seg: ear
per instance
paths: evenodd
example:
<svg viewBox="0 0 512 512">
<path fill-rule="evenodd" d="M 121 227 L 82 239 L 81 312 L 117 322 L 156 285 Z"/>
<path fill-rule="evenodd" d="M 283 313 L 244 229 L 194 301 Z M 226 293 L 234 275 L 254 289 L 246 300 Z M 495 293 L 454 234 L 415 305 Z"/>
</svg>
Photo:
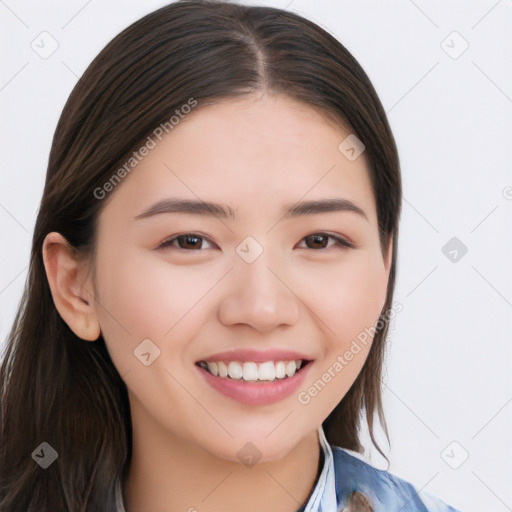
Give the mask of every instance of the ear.
<svg viewBox="0 0 512 512">
<path fill-rule="evenodd" d="M 81 258 L 63 236 L 55 232 L 47 234 L 43 243 L 42 256 L 54 303 L 61 317 L 77 336 L 88 341 L 94 341 L 100 336 L 101 332 L 95 309 L 92 281 L 89 265 Z"/>
</svg>

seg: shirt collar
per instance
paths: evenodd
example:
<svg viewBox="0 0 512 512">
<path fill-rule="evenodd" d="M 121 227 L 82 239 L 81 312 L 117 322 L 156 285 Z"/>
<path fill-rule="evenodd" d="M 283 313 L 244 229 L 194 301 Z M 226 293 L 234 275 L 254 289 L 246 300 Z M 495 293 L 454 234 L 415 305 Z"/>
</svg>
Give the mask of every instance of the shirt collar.
<svg viewBox="0 0 512 512">
<path fill-rule="evenodd" d="M 319 443 L 324 455 L 324 464 L 314 489 L 305 507 L 304 512 L 331 512 L 337 510 L 335 483 L 335 476 L 333 455 L 332 450 L 325 436 L 322 426 L 318 428 Z M 116 512 L 126 512 L 123 501 L 121 479 L 118 478 L 116 484 Z"/>
<path fill-rule="evenodd" d="M 325 436 L 322 426 L 319 426 L 318 431 L 320 445 L 324 455 L 324 462 L 322 470 L 314 489 L 305 507 L 304 512 L 331 512 L 337 510 L 335 483 L 335 479 L 334 462 L 332 450 Z"/>
</svg>

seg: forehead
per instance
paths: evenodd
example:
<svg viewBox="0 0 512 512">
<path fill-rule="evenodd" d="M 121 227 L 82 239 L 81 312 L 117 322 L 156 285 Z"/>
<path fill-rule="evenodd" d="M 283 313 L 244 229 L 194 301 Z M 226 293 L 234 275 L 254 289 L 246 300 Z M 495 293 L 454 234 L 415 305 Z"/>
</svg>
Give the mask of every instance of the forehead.
<svg viewBox="0 0 512 512">
<path fill-rule="evenodd" d="M 337 124 L 312 107 L 282 95 L 257 94 L 239 99 L 224 100 L 200 107 L 183 116 L 161 140 L 153 138 L 153 148 L 140 161 L 116 189 L 111 202 L 137 209 L 171 195 L 229 204 L 237 214 L 244 215 L 256 211 L 267 214 L 277 210 L 279 205 L 305 199 L 316 199 L 324 197 L 343 197 L 363 206 L 369 217 L 375 216 L 373 196 L 364 154 L 352 161 L 339 147 L 352 131 Z"/>
</svg>

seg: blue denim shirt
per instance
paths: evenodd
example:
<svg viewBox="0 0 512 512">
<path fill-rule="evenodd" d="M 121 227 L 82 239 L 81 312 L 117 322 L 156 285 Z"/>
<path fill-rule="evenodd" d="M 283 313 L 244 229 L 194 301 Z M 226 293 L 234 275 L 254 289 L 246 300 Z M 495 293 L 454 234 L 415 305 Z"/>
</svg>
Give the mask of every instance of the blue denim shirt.
<svg viewBox="0 0 512 512">
<path fill-rule="evenodd" d="M 348 512 L 352 510 L 374 512 L 460 512 L 447 505 L 439 499 L 418 490 L 411 484 L 393 475 L 386 471 L 377 469 L 341 448 L 337 447 L 330 447 L 321 426 L 318 430 L 320 443 L 323 453 L 324 464 L 314 488 L 305 506 L 299 509 L 299 512 Z M 117 508 L 115 512 L 126 512 L 124 508 L 120 480 L 116 485 L 117 496 Z"/>
<path fill-rule="evenodd" d="M 332 447 L 328 444 L 321 426 L 319 432 L 319 438 L 324 452 L 324 466 L 314 490 L 303 512 L 347 512 L 351 510 L 379 512 L 459 512 L 437 498 L 419 491 L 411 484 L 383 470 L 378 470 L 340 447 Z"/>
</svg>

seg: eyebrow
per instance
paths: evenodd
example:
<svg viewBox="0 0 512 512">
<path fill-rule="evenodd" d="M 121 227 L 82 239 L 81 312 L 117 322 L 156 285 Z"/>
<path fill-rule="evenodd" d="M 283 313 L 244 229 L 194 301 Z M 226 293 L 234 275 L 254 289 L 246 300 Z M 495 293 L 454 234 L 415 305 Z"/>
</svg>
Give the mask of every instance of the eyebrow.
<svg viewBox="0 0 512 512">
<path fill-rule="evenodd" d="M 229 206 L 216 203 L 203 201 L 177 198 L 168 198 L 158 202 L 142 213 L 136 216 L 135 219 L 141 219 L 150 217 L 161 214 L 180 213 L 219 217 L 225 219 L 236 220 L 236 212 Z M 364 210 L 348 199 L 340 198 L 328 198 L 330 199 L 303 201 L 284 205 L 282 219 L 294 218 L 307 215 L 335 212 L 352 212 L 368 220 L 368 218 Z"/>
</svg>

